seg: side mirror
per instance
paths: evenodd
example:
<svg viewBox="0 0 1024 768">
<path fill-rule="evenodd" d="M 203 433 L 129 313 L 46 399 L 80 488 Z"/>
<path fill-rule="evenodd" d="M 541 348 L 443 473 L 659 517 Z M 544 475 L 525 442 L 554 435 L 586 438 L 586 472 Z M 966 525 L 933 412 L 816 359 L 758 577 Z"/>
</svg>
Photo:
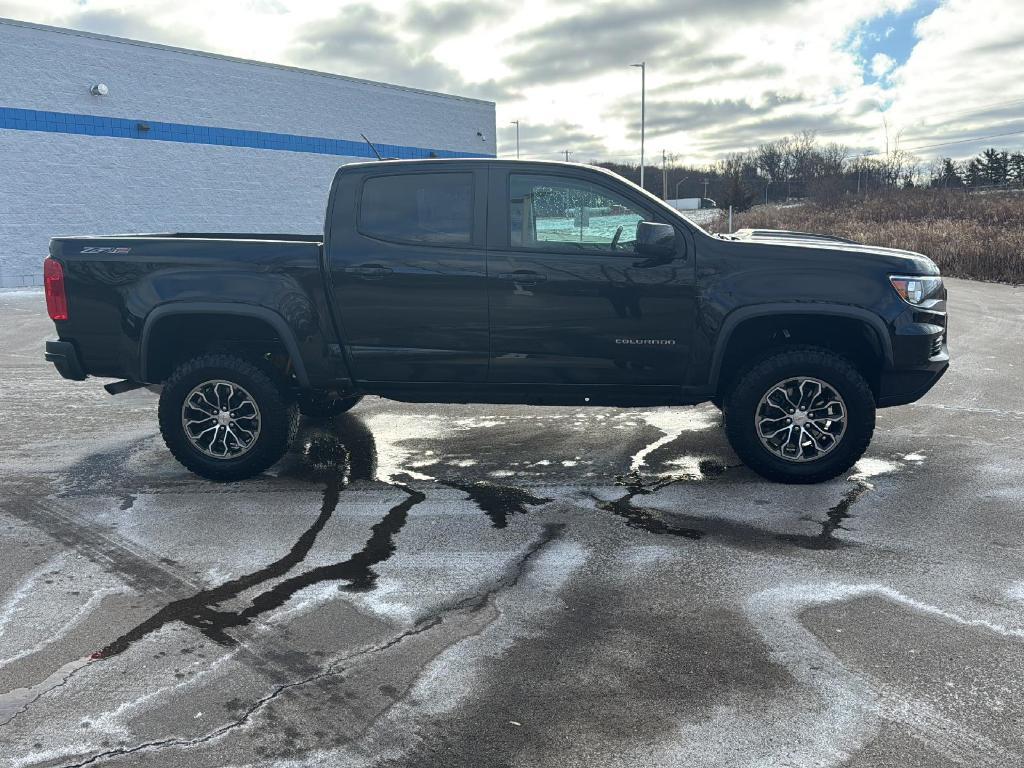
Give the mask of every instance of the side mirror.
<svg viewBox="0 0 1024 768">
<path fill-rule="evenodd" d="M 637 224 L 635 247 L 636 254 L 663 263 L 672 259 L 676 252 L 676 233 L 674 227 L 668 224 L 642 221 Z"/>
</svg>

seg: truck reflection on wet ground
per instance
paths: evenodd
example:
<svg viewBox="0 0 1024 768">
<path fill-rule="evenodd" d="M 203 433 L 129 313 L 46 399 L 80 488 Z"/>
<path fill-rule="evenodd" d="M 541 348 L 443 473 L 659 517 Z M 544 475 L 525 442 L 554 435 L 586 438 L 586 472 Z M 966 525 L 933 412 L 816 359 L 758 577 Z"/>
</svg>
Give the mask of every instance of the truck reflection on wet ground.
<svg viewBox="0 0 1024 768">
<path fill-rule="evenodd" d="M 836 538 L 834 533 L 838 530 L 846 530 L 843 525 L 844 521 L 852 516 L 850 509 L 872 486 L 862 480 L 857 480 L 855 486 L 847 492 L 839 502 L 828 511 L 826 519 L 820 523 L 821 527 L 820 533 L 816 536 L 781 535 L 780 539 L 791 542 L 803 548 L 829 550 L 851 545 L 848 543 Z"/>
<path fill-rule="evenodd" d="M 376 473 L 376 448 L 373 434 L 360 418 L 346 413 L 329 424 L 305 429 L 282 469 L 280 477 L 323 483 L 322 502 L 318 515 L 284 556 L 255 571 L 170 603 L 93 655 L 95 659 L 112 657 L 173 621 L 189 624 L 215 642 L 230 646 L 236 643 L 226 630 L 247 625 L 258 617 L 285 605 L 299 591 L 322 582 L 345 582 L 344 591 L 372 590 L 378 577 L 374 568 L 396 554 L 396 538 L 407 522 L 411 510 L 426 499 L 426 493 L 401 482 L 387 483 L 405 494 L 373 527 L 361 549 L 345 560 L 308 570 L 283 580 L 251 599 L 249 606 L 237 611 L 225 609 L 220 606 L 249 590 L 286 576 L 305 560 L 320 533 L 337 511 L 343 490 L 353 481 L 373 481 Z M 700 477 L 686 475 L 644 478 L 635 473 L 618 479 L 617 484 L 625 486 L 627 493 L 614 501 L 595 500 L 599 508 L 624 519 L 629 528 L 695 540 L 711 535 L 744 548 L 762 549 L 788 545 L 811 549 L 835 549 L 844 544 L 833 535 L 850 515 L 850 508 L 871 485 L 859 482 L 828 514 L 818 535 L 783 534 L 748 524 L 675 512 L 659 512 L 636 505 L 635 500 L 678 483 L 716 478 L 732 468 L 710 458 L 699 462 Z M 533 508 L 553 501 L 519 488 L 483 482 L 461 482 L 438 479 L 437 483 L 462 491 L 490 519 L 494 528 L 507 528 L 510 516 L 529 514 Z"/>
<path fill-rule="evenodd" d="M 844 494 L 841 500 L 827 512 L 825 521 L 814 521 L 809 515 L 803 518 L 817 523 L 822 527 L 817 535 L 782 533 L 751 524 L 719 518 L 705 517 L 675 510 L 657 510 L 638 506 L 633 502 L 637 497 L 653 494 L 667 487 L 686 482 L 697 482 L 718 476 L 743 465 L 725 465 L 713 459 L 704 459 L 699 462 L 700 475 L 665 475 L 645 478 L 635 471 L 619 478 L 616 484 L 626 488 L 628 492 L 614 500 L 604 500 L 591 496 L 597 507 L 624 519 L 628 527 L 659 535 L 668 535 L 694 540 L 710 536 L 740 548 L 760 551 L 790 546 L 815 550 L 832 550 L 855 545 L 835 537 L 836 530 L 845 530 L 842 522 L 851 517 L 851 507 L 873 486 L 860 479 L 855 480 L 855 486 Z"/>
<path fill-rule="evenodd" d="M 320 430 L 300 441 L 299 464 L 287 468 L 288 476 L 318 478 L 324 482 L 323 497 L 318 516 L 284 556 L 262 568 L 169 604 L 94 654 L 94 658 L 108 658 L 122 652 L 136 642 L 174 621 L 179 621 L 194 627 L 212 640 L 223 645 L 234 645 L 236 641 L 226 632 L 229 628 L 247 625 L 255 618 L 282 605 L 299 590 L 326 581 L 348 581 L 350 589 L 370 589 L 377 577 L 372 568 L 391 557 L 395 551 L 394 538 L 406 523 L 410 509 L 425 498 L 425 494 L 397 483 L 407 497 L 389 510 L 380 522 L 372 527 L 370 536 L 359 551 L 344 561 L 310 570 L 281 582 L 252 599 L 250 606 L 240 611 L 223 610 L 218 606 L 244 592 L 286 575 L 305 560 L 320 533 L 337 510 L 341 494 L 354 475 L 367 480 L 372 474 L 372 452 L 365 451 L 368 432 L 358 419 L 348 418 L 339 423 L 338 434 Z M 351 457 L 358 455 L 340 440 L 342 434 L 352 439 L 349 445 L 365 448 L 359 459 L 354 465 Z"/>
</svg>

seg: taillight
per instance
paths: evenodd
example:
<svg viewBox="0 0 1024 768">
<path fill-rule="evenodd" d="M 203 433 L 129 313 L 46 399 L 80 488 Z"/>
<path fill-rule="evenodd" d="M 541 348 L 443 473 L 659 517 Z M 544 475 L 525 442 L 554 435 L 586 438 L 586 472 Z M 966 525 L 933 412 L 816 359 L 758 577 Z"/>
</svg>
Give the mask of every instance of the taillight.
<svg viewBox="0 0 1024 768">
<path fill-rule="evenodd" d="M 46 258 L 44 262 L 44 288 L 48 313 L 50 318 L 55 321 L 61 321 L 68 320 L 68 307 L 64 281 L 63 269 L 60 263 L 52 258 Z"/>
</svg>

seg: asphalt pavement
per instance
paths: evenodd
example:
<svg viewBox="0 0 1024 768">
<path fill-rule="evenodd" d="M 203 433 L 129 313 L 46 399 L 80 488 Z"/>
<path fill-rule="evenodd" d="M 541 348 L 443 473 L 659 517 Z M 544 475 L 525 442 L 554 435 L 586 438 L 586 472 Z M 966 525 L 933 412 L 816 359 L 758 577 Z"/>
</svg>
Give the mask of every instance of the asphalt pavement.
<svg viewBox="0 0 1024 768">
<path fill-rule="evenodd" d="M 142 390 L 110 398 L 97 380 L 65 382 L 42 359 L 42 342 L 52 331 L 39 292 L 0 295 L 0 766 L 558 766 L 997 766 L 1024 765 L 1024 288 L 950 280 L 952 370 L 921 403 L 880 412 L 874 442 L 851 476 L 812 487 L 770 484 L 738 464 L 713 406 L 640 410 L 410 405 L 370 398 L 333 423 L 304 422 L 294 451 L 261 478 L 222 486 L 191 475 L 173 460 L 157 433 L 155 396 Z"/>
</svg>

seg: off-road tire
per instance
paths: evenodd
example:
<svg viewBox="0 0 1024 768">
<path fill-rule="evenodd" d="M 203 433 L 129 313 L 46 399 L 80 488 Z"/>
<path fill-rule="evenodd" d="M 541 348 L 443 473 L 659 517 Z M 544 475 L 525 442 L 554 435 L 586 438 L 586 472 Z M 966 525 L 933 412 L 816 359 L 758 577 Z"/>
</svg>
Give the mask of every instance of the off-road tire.
<svg viewBox="0 0 1024 768">
<path fill-rule="evenodd" d="M 298 409 L 269 374 L 248 361 L 227 354 L 205 354 L 179 365 L 164 383 L 159 402 L 158 414 L 161 433 L 169 450 L 179 462 L 194 473 L 211 480 L 225 482 L 244 479 L 257 475 L 277 462 L 287 450 L 298 429 Z M 185 399 L 192 390 L 204 382 L 215 380 L 231 381 L 244 389 L 257 404 L 260 416 L 260 429 L 253 446 L 240 456 L 221 459 L 208 456 L 195 447 L 186 435 L 182 419 L 182 409 Z"/>
<path fill-rule="evenodd" d="M 848 360 L 824 348 L 801 346 L 771 354 L 757 362 L 736 378 L 736 382 L 725 398 L 725 430 L 733 449 L 747 466 L 770 481 L 794 484 L 811 484 L 831 479 L 849 470 L 861 457 L 869 445 L 875 425 L 875 398 L 865 378 Z M 762 397 L 777 383 L 791 377 L 812 377 L 827 383 L 841 396 L 846 406 L 847 418 L 845 433 L 832 450 L 819 458 L 800 463 L 793 462 L 776 455 L 765 446 L 758 435 L 755 420 Z"/>
<path fill-rule="evenodd" d="M 298 403 L 301 414 L 306 417 L 313 419 L 325 419 L 334 417 L 349 411 L 361 401 L 363 395 L 358 395 L 347 397 L 332 397 L 321 393 L 305 393 L 299 397 Z"/>
</svg>

